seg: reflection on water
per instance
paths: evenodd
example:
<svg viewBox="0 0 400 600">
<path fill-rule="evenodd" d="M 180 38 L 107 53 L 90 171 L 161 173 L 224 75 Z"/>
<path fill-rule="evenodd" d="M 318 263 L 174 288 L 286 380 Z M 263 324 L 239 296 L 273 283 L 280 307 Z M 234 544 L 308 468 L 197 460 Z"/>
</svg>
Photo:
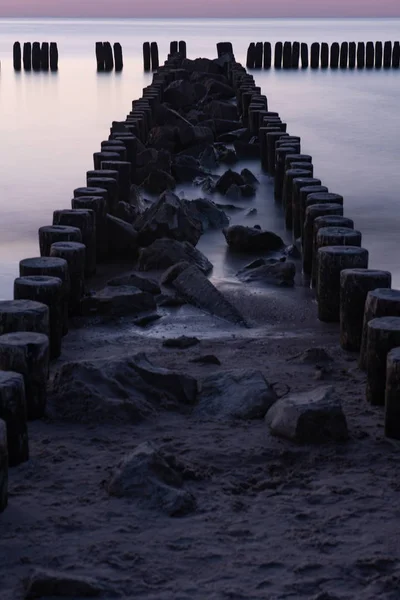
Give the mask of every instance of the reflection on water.
<svg viewBox="0 0 400 600">
<path fill-rule="evenodd" d="M 138 97 L 152 75 L 142 73 L 142 41 L 158 40 L 161 61 L 165 59 L 171 39 L 186 39 L 189 56 L 215 56 L 215 42 L 229 38 L 233 43 L 237 58 L 244 62 L 248 42 L 257 40 L 342 41 L 397 40 L 399 20 L 274 20 L 222 21 L 218 20 L 168 21 L 82 21 L 71 20 L 0 20 L 0 54 L 2 61 L 0 81 L 0 127 L 2 143 L 0 166 L 0 298 L 12 297 L 12 284 L 21 258 L 38 255 L 37 228 L 51 222 L 53 210 L 69 207 L 73 189 L 85 184 L 85 172 L 92 167 L 92 155 L 108 135 L 112 120 L 122 120 L 130 110 L 132 99 Z M 397 260 L 400 244 L 398 237 L 400 218 L 397 189 L 397 139 L 400 123 L 398 100 L 400 70 L 378 71 L 260 71 L 256 73 L 257 81 L 269 98 L 270 108 L 280 112 L 291 133 L 302 136 L 303 150 L 313 156 L 316 174 L 330 189 L 345 196 L 346 213 L 363 233 L 365 246 L 370 250 L 371 266 L 388 268 L 394 275 L 394 285 L 400 286 L 400 266 Z M 58 73 L 15 73 L 12 68 L 12 43 L 37 40 L 57 41 L 60 55 Z M 264 177 L 261 192 L 256 201 L 248 200 L 249 206 L 256 205 L 258 214 L 246 220 L 243 213 L 230 213 L 235 222 L 257 223 L 280 232 L 282 221 L 272 199 L 268 178 Z M 95 41 L 108 40 L 121 42 L 124 53 L 124 72 L 97 74 L 94 48 Z M 225 261 L 225 242 L 222 234 L 201 240 L 200 247 L 213 255 L 217 274 L 232 276 L 235 266 Z M 191 190 L 192 197 L 197 197 L 199 190 Z"/>
</svg>

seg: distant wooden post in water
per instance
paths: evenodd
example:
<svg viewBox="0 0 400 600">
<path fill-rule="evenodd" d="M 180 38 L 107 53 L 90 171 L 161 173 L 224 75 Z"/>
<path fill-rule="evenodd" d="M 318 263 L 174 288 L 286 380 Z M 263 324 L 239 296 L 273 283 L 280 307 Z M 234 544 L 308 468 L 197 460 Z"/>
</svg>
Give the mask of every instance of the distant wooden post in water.
<svg viewBox="0 0 400 600">
<path fill-rule="evenodd" d="M 248 69 L 253 69 L 255 65 L 255 44 L 253 41 L 249 46 L 247 52 L 246 65 Z"/>
<path fill-rule="evenodd" d="M 265 41 L 263 50 L 264 56 L 264 69 L 270 69 L 271 67 L 271 58 L 272 54 L 271 49 L 271 44 L 270 42 L 266 42 Z"/>
<path fill-rule="evenodd" d="M 349 46 L 348 42 L 342 42 L 340 50 L 340 67 L 341 69 L 345 69 L 347 68 L 348 60 L 348 56 Z"/>
<path fill-rule="evenodd" d="M 113 70 L 114 66 L 114 62 L 112 48 L 110 42 L 104 42 L 103 46 L 104 52 L 105 70 L 109 72 Z"/>
<path fill-rule="evenodd" d="M 370 69 L 374 67 L 374 63 L 375 53 L 374 46 L 373 42 L 369 41 L 366 45 L 366 68 Z"/>
<path fill-rule="evenodd" d="M 15 42 L 13 48 L 13 60 L 14 70 L 19 71 L 21 70 L 21 47 L 20 42 Z"/>
<path fill-rule="evenodd" d="M 283 68 L 286 69 L 290 69 L 292 66 L 292 47 L 291 42 L 285 41 L 283 47 Z"/>
<path fill-rule="evenodd" d="M 393 45 L 392 62 L 392 68 L 398 69 L 400 65 L 400 44 L 397 40 Z"/>
<path fill-rule="evenodd" d="M 349 59 L 348 66 L 350 69 L 354 69 L 356 64 L 356 43 L 354 42 L 350 42 L 349 45 Z"/>
<path fill-rule="evenodd" d="M 308 45 L 305 43 L 301 43 L 301 58 L 302 68 L 304 69 L 308 68 L 309 64 L 309 58 Z"/>
<path fill-rule="evenodd" d="M 339 65 L 339 61 L 340 49 L 339 45 L 337 42 L 333 42 L 331 46 L 331 57 L 330 64 L 331 68 L 336 69 L 337 69 Z"/>
<path fill-rule="evenodd" d="M 186 42 L 182 40 L 180 41 L 179 42 L 179 52 L 183 58 L 186 58 L 187 56 L 187 49 Z"/>
<path fill-rule="evenodd" d="M 50 69 L 53 73 L 54 72 L 58 70 L 58 56 L 59 58 L 57 43 L 51 41 L 50 46 Z"/>
<path fill-rule="evenodd" d="M 151 65 L 150 44 L 149 42 L 144 42 L 143 45 L 143 54 L 144 68 L 145 72 L 150 71 Z"/>
<path fill-rule="evenodd" d="M 172 55 L 178 53 L 178 41 L 172 41 L 170 44 L 170 54 Z"/>
<path fill-rule="evenodd" d="M 390 41 L 386 41 L 384 45 L 384 49 L 383 62 L 384 68 L 387 69 L 391 67 L 392 61 L 392 42 Z"/>
<path fill-rule="evenodd" d="M 43 42 L 41 46 L 40 57 L 40 62 L 41 70 L 46 71 L 50 70 L 49 69 L 49 43 L 47 42 Z"/>
<path fill-rule="evenodd" d="M 159 66 L 159 57 L 158 46 L 157 42 L 153 42 L 152 41 L 150 50 L 151 56 L 151 67 L 153 71 L 158 70 Z"/>
<path fill-rule="evenodd" d="M 299 65 L 300 49 L 300 43 L 296 41 L 294 41 L 292 47 L 292 68 L 294 69 L 298 69 Z"/>
<path fill-rule="evenodd" d="M 41 54 L 40 43 L 35 41 L 32 45 L 32 67 L 34 71 L 40 71 L 41 67 Z"/>
<path fill-rule="evenodd" d="M 321 68 L 325 69 L 328 68 L 329 64 L 329 45 L 326 43 L 321 43 Z M 331 53 L 331 68 L 332 66 L 332 51 Z"/>
<path fill-rule="evenodd" d="M 255 65 L 254 65 L 256 69 L 260 69 L 262 68 L 263 58 L 263 46 L 262 42 L 257 42 L 255 46 Z"/>
<path fill-rule="evenodd" d="M 319 66 L 320 46 L 321 45 L 317 42 L 316 42 L 311 45 L 311 68 L 316 70 Z"/>
<path fill-rule="evenodd" d="M 365 66 L 365 43 L 363 42 L 359 42 L 357 46 L 357 65 L 358 69 L 363 69 Z"/>
<path fill-rule="evenodd" d="M 121 44 L 117 42 L 118 43 L 114 43 L 114 58 L 115 70 L 118 72 L 122 71 L 123 67 L 123 57 L 122 48 Z"/>
<path fill-rule="evenodd" d="M 282 42 L 276 42 L 275 47 L 274 61 L 274 65 L 276 69 L 280 69 L 282 66 L 282 58 L 283 46 Z"/>
<path fill-rule="evenodd" d="M 377 41 L 375 45 L 375 68 L 379 69 L 382 68 L 383 51 L 383 47 L 382 42 L 378 41 Z"/>
<path fill-rule="evenodd" d="M 96 42 L 96 47 L 95 45 L 96 50 L 97 70 L 99 72 L 103 72 L 105 69 L 104 48 L 104 46 L 103 42 Z"/>
</svg>

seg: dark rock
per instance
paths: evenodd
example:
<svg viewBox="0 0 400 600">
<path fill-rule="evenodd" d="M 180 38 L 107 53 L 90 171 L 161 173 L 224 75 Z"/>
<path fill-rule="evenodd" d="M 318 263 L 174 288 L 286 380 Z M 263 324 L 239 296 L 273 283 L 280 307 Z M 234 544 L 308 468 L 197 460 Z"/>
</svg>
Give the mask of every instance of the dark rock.
<svg viewBox="0 0 400 600">
<path fill-rule="evenodd" d="M 151 323 L 152 323 L 161 318 L 161 315 L 157 313 L 150 313 L 152 314 L 144 315 L 133 320 L 133 325 L 140 327 L 145 327 Z"/>
<path fill-rule="evenodd" d="M 245 419 L 262 419 L 277 400 L 277 396 L 273 389 L 260 371 L 251 370 L 249 371 L 239 371 L 214 374 L 202 381 L 198 399 L 198 403 L 194 411 L 195 415 L 204 417 L 224 419 L 228 418 Z"/>
<path fill-rule="evenodd" d="M 175 157 L 172 167 L 172 172 L 176 180 L 181 183 L 187 182 L 191 182 L 198 177 L 203 177 L 207 175 L 200 167 L 199 161 L 195 157 L 191 156 L 185 156 L 181 155 Z"/>
<path fill-rule="evenodd" d="M 167 150 L 174 153 L 178 146 L 179 142 L 178 128 L 170 125 L 164 125 L 162 126 L 158 126 L 151 129 L 148 136 L 148 146 L 160 150 Z"/>
<path fill-rule="evenodd" d="M 158 170 L 153 170 L 149 175 L 143 184 L 144 189 L 148 192 L 152 194 L 159 194 L 167 190 L 171 190 L 175 189 L 176 185 L 175 180 L 173 176 L 164 171 Z"/>
<path fill-rule="evenodd" d="M 292 287 L 294 284 L 294 280 L 296 272 L 296 268 L 294 263 L 290 261 L 283 261 L 272 259 L 264 260 L 262 265 L 252 268 L 246 267 L 238 272 L 237 276 L 242 280 L 248 282 L 259 282 L 269 284 L 273 284 Z"/>
<path fill-rule="evenodd" d="M 111 256 L 128 259 L 136 257 L 138 252 L 138 236 L 137 232 L 133 226 L 118 218 L 108 214 L 106 218 L 107 220 L 107 232 L 109 247 L 109 255 Z"/>
<path fill-rule="evenodd" d="M 195 499 L 190 493 L 182 489 L 183 481 L 181 475 L 170 466 L 161 453 L 151 444 L 147 442 L 139 445 L 129 454 L 124 457 L 116 467 L 113 472 L 107 487 L 109 494 L 120 498 L 124 497 L 134 499 L 137 506 L 147 509 L 157 509 L 170 516 L 182 516 L 194 511 L 196 507 Z"/>
<path fill-rule="evenodd" d="M 217 142 L 232 143 L 236 140 L 240 140 L 246 142 L 250 141 L 251 135 L 247 128 L 241 128 L 234 131 L 229 132 L 218 136 Z"/>
<path fill-rule="evenodd" d="M 134 273 L 129 274 L 114 278 L 108 281 L 107 285 L 112 287 L 115 286 L 134 286 L 142 291 L 147 292 L 151 294 L 160 294 L 161 292 L 160 288 L 156 281 L 142 277 Z"/>
<path fill-rule="evenodd" d="M 191 347 L 200 343 L 199 339 L 195 337 L 181 336 L 177 338 L 170 338 L 163 341 L 163 346 L 169 348 L 173 348 L 186 349 Z"/>
<path fill-rule="evenodd" d="M 202 230 L 205 231 L 209 229 L 221 229 L 229 224 L 229 220 L 225 213 L 213 202 L 207 199 L 200 198 L 192 201 L 187 201 L 189 210 L 193 215 L 195 219 L 200 221 L 202 225 Z"/>
<path fill-rule="evenodd" d="M 225 194 L 232 185 L 240 186 L 245 184 L 245 182 L 241 175 L 238 173 L 230 169 L 224 173 L 217 181 L 215 185 L 215 189 L 222 194 Z"/>
<path fill-rule="evenodd" d="M 201 126 L 186 126 L 188 127 L 183 127 L 178 131 L 178 135 L 179 145 L 181 150 L 193 146 L 195 147 L 203 145 L 208 145 L 214 143 L 214 133 L 210 128 Z"/>
<path fill-rule="evenodd" d="M 348 433 L 346 419 L 343 413 L 340 401 L 336 395 L 333 387 L 327 387 L 323 386 L 303 393 L 292 394 L 277 401 L 268 412 L 266 416 L 266 422 L 273 434 L 282 437 L 301 443 L 320 443 L 334 441 L 343 441 L 348 439 Z"/>
<path fill-rule="evenodd" d="M 157 367 L 151 364 L 142 352 L 132 357 L 117 359 L 106 359 L 66 363 L 56 372 L 51 392 L 52 396 L 51 409 L 57 418 L 69 421 L 87 423 L 136 422 L 157 413 L 158 409 L 178 410 L 187 405 L 194 405 L 197 397 L 197 381 L 191 377 L 172 370 Z"/>
<path fill-rule="evenodd" d="M 256 193 L 256 191 L 253 186 L 249 184 L 246 184 L 239 187 L 241 195 L 243 198 L 254 197 Z"/>
<path fill-rule="evenodd" d="M 253 216 L 257 214 L 257 210 L 256 208 L 252 208 L 252 209 L 247 210 L 245 216 L 248 217 Z"/>
<path fill-rule="evenodd" d="M 239 186 L 235 184 L 232 184 L 228 189 L 226 193 L 225 194 L 226 198 L 227 198 L 234 201 L 240 200 L 242 196 L 241 195 L 241 190 Z"/>
<path fill-rule="evenodd" d="M 233 143 L 237 156 L 241 159 L 259 159 L 260 155 L 260 143 L 248 143 L 244 141 L 239 140 L 235 140 Z"/>
<path fill-rule="evenodd" d="M 138 216 L 138 214 L 134 206 L 132 206 L 126 202 L 121 201 L 117 203 L 114 216 L 123 221 L 132 225 Z"/>
<path fill-rule="evenodd" d="M 218 155 L 219 162 L 224 164 L 231 165 L 237 163 L 238 159 L 238 157 L 235 151 L 231 149 L 226 149 L 224 150 L 219 152 L 219 157 Z"/>
<path fill-rule="evenodd" d="M 241 171 L 241 175 L 246 184 L 254 185 L 259 184 L 258 180 L 255 176 L 249 169 L 246 168 Z"/>
<path fill-rule="evenodd" d="M 296 360 L 301 363 L 306 364 L 315 365 L 321 363 L 332 362 L 333 359 L 325 349 L 320 347 L 314 347 L 308 349 L 304 352 L 291 358 L 290 360 Z"/>
<path fill-rule="evenodd" d="M 212 170 L 218 168 L 218 159 L 217 154 L 213 146 L 210 146 L 204 150 L 200 157 L 200 162 L 201 166 L 205 169 Z"/>
<path fill-rule="evenodd" d="M 93 579 L 76 575 L 70 572 L 66 573 L 41 569 L 35 569 L 26 582 L 24 598 L 28 599 L 48 597 L 67 597 L 72 598 L 97 597 L 101 595 L 104 590 L 103 586 Z"/>
<path fill-rule="evenodd" d="M 235 97 L 235 92 L 233 88 L 221 82 L 214 79 L 207 79 L 204 83 L 208 95 L 211 96 L 222 99 L 229 99 Z"/>
<path fill-rule="evenodd" d="M 239 225 L 235 225 L 223 230 L 227 243 L 231 249 L 239 252 L 254 253 L 275 251 L 284 248 L 284 241 L 277 235 L 272 232 L 266 231 L 262 231 L 255 227 L 247 227 Z"/>
<path fill-rule="evenodd" d="M 191 360 L 190 362 L 195 363 L 199 363 L 205 365 L 210 365 L 208 364 L 217 365 L 221 365 L 221 363 L 219 359 L 214 355 L 205 355 Z"/>
<path fill-rule="evenodd" d="M 244 320 L 242 316 L 239 312 L 207 278 L 196 266 L 190 266 L 182 271 L 171 283 L 174 287 L 187 301 L 195 306 L 221 318 L 237 324 L 244 324 Z"/>
<path fill-rule="evenodd" d="M 179 307 L 186 304 L 186 300 L 181 297 L 177 295 L 165 294 L 160 294 L 160 295 L 156 297 L 157 304 L 161 307 L 171 307 L 169 308 Z"/>
<path fill-rule="evenodd" d="M 157 149 L 149 147 L 151 148 L 147 148 L 142 152 L 137 154 L 136 159 L 136 167 L 143 167 L 147 165 L 148 163 L 152 163 L 156 161 L 157 159 L 158 154 Z"/>
<path fill-rule="evenodd" d="M 213 100 L 204 109 L 206 113 L 215 119 L 225 119 L 229 121 L 237 121 L 238 116 L 237 107 L 233 104 L 226 102 L 222 102 L 217 100 Z M 236 129 L 240 129 L 240 124 L 236 128 Z"/>
<path fill-rule="evenodd" d="M 156 303 L 152 295 L 135 287 L 122 285 L 120 286 L 113 286 L 107 287 L 83 299 L 81 305 L 82 314 L 87 315 L 94 314 L 120 316 L 134 315 L 144 311 L 152 310 L 156 308 Z"/>
<path fill-rule="evenodd" d="M 138 267 L 140 271 L 159 270 L 164 270 L 182 261 L 186 261 L 191 264 L 194 264 L 205 273 L 212 271 L 212 264 L 202 253 L 187 242 L 180 242 L 166 238 L 161 238 L 146 248 L 141 249 L 139 254 Z"/>
<path fill-rule="evenodd" d="M 188 210 L 186 202 L 171 192 L 165 192 L 159 199 L 136 220 L 135 227 L 138 232 L 138 241 L 141 246 L 147 246 L 159 238 L 170 238 L 179 241 L 189 241 L 194 247 L 197 243 L 202 233 L 201 223 L 193 218 Z"/>
<path fill-rule="evenodd" d="M 192 72 L 202 72 L 210 74 L 223 74 L 222 67 L 218 64 L 212 60 L 205 58 L 198 58 L 194 60 L 184 59 L 181 66 L 186 70 Z"/>
<path fill-rule="evenodd" d="M 191 266 L 191 263 L 184 261 L 180 261 L 167 269 L 162 275 L 160 280 L 161 284 L 167 286 L 173 283 L 177 276 L 181 273 L 187 268 Z"/>
<path fill-rule="evenodd" d="M 202 96 L 199 97 L 199 94 L 195 84 L 193 84 L 186 80 L 174 80 L 164 91 L 164 101 L 170 105 L 173 109 L 178 110 L 193 106 Z"/>
</svg>

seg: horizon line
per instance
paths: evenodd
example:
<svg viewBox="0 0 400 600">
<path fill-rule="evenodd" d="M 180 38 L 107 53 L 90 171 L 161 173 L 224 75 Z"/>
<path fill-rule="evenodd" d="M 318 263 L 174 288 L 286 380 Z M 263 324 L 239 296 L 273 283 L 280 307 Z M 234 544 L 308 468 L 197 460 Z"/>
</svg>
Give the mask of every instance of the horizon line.
<svg viewBox="0 0 400 600">
<path fill-rule="evenodd" d="M 264 16 L 242 17 L 233 17 L 215 16 L 211 17 L 201 16 L 177 16 L 173 17 L 169 16 L 144 16 L 140 17 L 128 16 L 119 16 L 113 17 L 104 15 L 100 16 L 79 15 L 75 16 L 69 15 L 49 15 L 27 16 L 23 15 L 5 16 L 0 16 L 0 20 L 17 19 L 35 20 L 46 19 L 63 19 L 104 20 L 161 20 L 192 20 L 196 19 L 219 20 L 240 20 L 244 21 L 257 20 L 280 20 L 284 19 L 293 20 L 308 20 L 312 19 L 321 20 L 333 19 L 352 20 L 372 20 L 379 19 L 383 20 L 392 19 L 400 19 L 400 15 L 370 16 L 344 16 L 334 15 L 312 16 Z"/>
</svg>

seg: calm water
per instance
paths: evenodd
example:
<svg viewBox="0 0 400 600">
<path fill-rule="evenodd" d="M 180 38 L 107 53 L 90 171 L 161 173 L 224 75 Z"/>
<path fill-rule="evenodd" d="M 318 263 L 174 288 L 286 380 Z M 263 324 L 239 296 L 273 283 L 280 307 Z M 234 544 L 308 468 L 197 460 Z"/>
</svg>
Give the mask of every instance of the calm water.
<svg viewBox="0 0 400 600">
<path fill-rule="evenodd" d="M 143 73 L 141 53 L 143 41 L 158 41 L 161 61 L 165 60 L 171 39 L 186 39 L 189 57 L 206 56 L 214 58 L 216 41 L 232 40 L 237 59 L 244 63 L 248 42 L 269 40 L 327 41 L 398 40 L 400 20 L 328 20 L 127 20 L 123 21 L 81 20 L 0 20 L 0 137 L 0 298 L 12 298 L 12 281 L 18 275 L 18 262 L 21 258 L 38 255 L 37 228 L 51 223 L 53 209 L 69 207 L 73 189 L 85 183 L 85 172 L 92 167 L 92 154 L 107 136 L 111 121 L 123 119 L 130 109 L 131 104 L 152 77 Z M 399 108 L 400 71 L 315 71 L 279 72 L 256 72 L 257 81 L 269 98 L 271 109 L 279 111 L 293 134 L 302 136 L 303 151 L 313 155 L 316 174 L 330 189 L 345 196 L 346 214 L 353 218 L 364 236 L 363 245 L 370 249 L 370 266 L 390 269 L 394 276 L 394 285 L 400 286 L 400 198 L 398 181 L 400 114 Z M 58 74 L 14 73 L 12 65 L 12 43 L 16 41 L 58 41 L 60 57 Z M 122 74 L 96 74 L 94 43 L 98 40 L 120 41 L 123 47 L 125 67 Z M 276 212 L 259 200 L 257 221 L 264 226 L 276 226 Z"/>
</svg>

